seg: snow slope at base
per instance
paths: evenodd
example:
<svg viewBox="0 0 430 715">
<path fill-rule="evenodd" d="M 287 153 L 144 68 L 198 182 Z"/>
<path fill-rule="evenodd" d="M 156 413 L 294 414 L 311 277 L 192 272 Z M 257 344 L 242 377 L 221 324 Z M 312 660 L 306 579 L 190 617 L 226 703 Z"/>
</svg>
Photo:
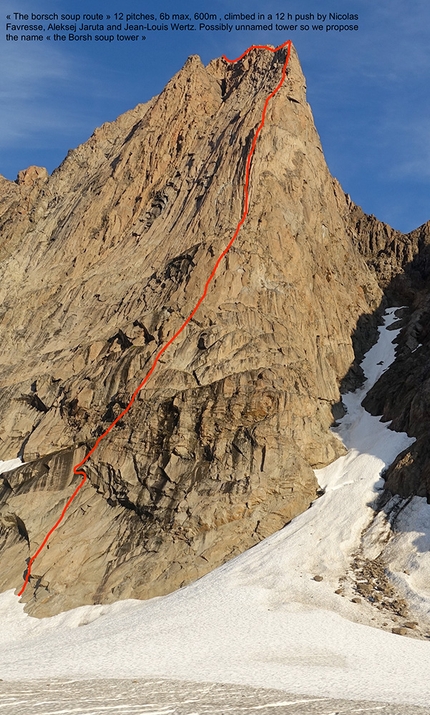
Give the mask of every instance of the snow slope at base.
<svg viewBox="0 0 430 715">
<path fill-rule="evenodd" d="M 383 558 L 389 567 L 391 581 L 405 600 L 413 605 L 416 616 L 426 627 L 430 634 L 430 508 L 425 498 L 413 497 L 410 501 L 394 497 L 386 508 L 392 503 L 401 505 L 401 509 L 396 519 L 394 534 L 382 551 Z M 381 518 L 375 520 L 375 528 L 381 527 Z M 380 530 L 382 535 L 386 529 L 385 523 Z"/>
<path fill-rule="evenodd" d="M 367 355 L 363 366 L 370 379 L 361 390 L 344 397 L 348 411 L 338 431 L 350 452 L 316 474 L 326 493 L 312 507 L 265 541 L 190 586 L 168 596 L 144 602 L 130 600 L 107 606 L 85 606 L 49 619 L 38 620 L 27 616 L 12 591 L 0 595 L 0 677 L 6 679 L 49 677 L 160 677 L 199 681 L 237 683 L 329 697 L 399 702 L 427 705 L 430 699 L 429 681 L 430 642 L 398 636 L 366 625 L 377 612 L 367 601 L 356 604 L 334 592 L 350 566 L 351 556 L 360 547 L 362 531 L 376 518 L 372 506 L 383 484 L 379 474 L 412 440 L 405 435 L 389 431 L 388 425 L 367 414 L 359 405 L 366 390 L 395 356 L 391 342 L 397 333 L 383 328 L 377 345 Z M 429 539 L 430 510 L 420 499 L 408 512 L 402 511 L 403 544 L 399 550 L 412 549 L 418 564 L 418 542 Z M 425 590 L 430 570 L 428 561 L 421 560 L 407 584 L 411 595 L 424 611 L 430 604 L 430 594 Z M 386 526 L 382 523 L 373 536 L 373 548 L 377 547 L 379 533 L 384 544 Z M 394 309 L 388 311 L 387 324 L 394 320 Z M 312 580 L 315 575 L 323 576 L 323 581 Z"/>
</svg>

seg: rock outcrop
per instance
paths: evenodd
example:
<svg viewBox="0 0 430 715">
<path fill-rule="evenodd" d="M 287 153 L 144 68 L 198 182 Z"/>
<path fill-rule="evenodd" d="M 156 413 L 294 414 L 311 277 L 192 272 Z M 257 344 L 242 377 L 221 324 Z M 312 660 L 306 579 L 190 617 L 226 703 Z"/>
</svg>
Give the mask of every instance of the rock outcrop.
<svg viewBox="0 0 430 715">
<path fill-rule="evenodd" d="M 430 279 L 430 221 L 404 238 L 408 258 L 403 261 L 403 271 L 395 275 L 388 288 L 390 292 L 394 291 L 407 307 L 403 312 L 403 329 L 398 339 L 396 360 L 383 375 L 367 396 L 363 404 L 367 410 L 373 414 L 382 415 L 384 420 L 391 420 L 393 429 L 406 432 L 410 435 L 416 437 L 416 441 L 389 466 L 385 474 L 387 495 L 396 494 L 406 497 L 416 495 L 425 497 L 430 504 Z"/>
<path fill-rule="evenodd" d="M 195 579 L 282 527 L 317 497 L 317 483 L 311 468 L 326 465 L 342 452 L 341 444 L 329 433 L 333 406 L 339 402 L 339 386 L 354 360 L 352 337 L 360 316 L 373 316 L 383 297 L 382 290 L 414 255 L 414 244 L 355 207 L 328 170 L 306 97 L 304 79 L 294 49 L 285 83 L 270 104 L 252 163 L 249 215 L 235 243 L 223 261 L 199 312 L 165 354 L 131 410 L 101 444 L 86 466 L 89 480 L 69 509 L 66 519 L 34 564 L 31 579 L 23 597 L 32 615 L 52 614 L 77 605 L 165 594 Z M 0 344 L 0 459 L 20 456 L 26 464 L 0 478 L 0 590 L 21 586 L 25 565 L 57 518 L 77 483 L 71 470 L 124 407 L 151 365 L 154 355 L 189 315 L 219 254 L 230 240 L 241 214 L 245 163 L 266 97 L 279 82 L 286 49 L 273 53 L 257 49 L 232 66 L 219 58 L 206 67 L 193 55 L 158 97 L 96 130 L 90 140 L 70 153 L 52 176 L 36 166 L 21 172 L 16 183 L 0 180 L 0 201 L 2 338 Z"/>
<path fill-rule="evenodd" d="M 384 475 L 386 482 L 386 494 L 382 502 L 392 494 L 408 497 L 415 495 L 425 497 L 430 504 L 430 445 L 428 437 L 430 426 L 430 221 L 408 234 L 404 234 L 391 228 L 374 217 L 366 215 L 359 207 L 349 202 L 349 218 L 344 217 L 349 226 L 349 235 L 384 291 L 384 297 L 381 307 L 388 302 L 405 306 L 401 322 L 403 329 L 397 341 L 396 359 L 368 394 L 362 404 L 372 415 L 382 415 L 383 420 L 392 422 L 392 429 L 403 431 L 416 438 L 415 442 L 390 465 Z M 343 382 L 348 389 L 353 383 L 355 378 L 360 377 L 358 364 L 372 339 L 372 329 L 378 321 L 379 310 L 372 316 L 363 316 L 359 321 L 354 342 L 356 358 Z"/>
</svg>

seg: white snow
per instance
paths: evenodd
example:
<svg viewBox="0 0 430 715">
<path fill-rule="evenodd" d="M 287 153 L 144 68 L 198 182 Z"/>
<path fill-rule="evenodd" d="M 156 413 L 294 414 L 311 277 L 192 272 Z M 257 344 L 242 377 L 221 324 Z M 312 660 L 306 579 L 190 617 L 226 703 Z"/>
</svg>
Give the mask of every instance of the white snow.
<svg viewBox="0 0 430 715">
<path fill-rule="evenodd" d="M 413 497 L 402 509 L 395 523 L 394 534 L 384 550 L 384 557 L 390 567 L 391 579 L 407 601 L 413 603 L 418 617 L 428 624 L 428 629 L 430 633 L 430 507 L 427 503 L 425 498 Z M 392 501 L 400 501 L 396 497 Z"/>
<path fill-rule="evenodd" d="M 23 463 L 21 459 L 19 458 L 13 458 L 15 459 L 5 460 L 7 461 L 0 460 L 0 475 L 9 471 L 11 471 L 16 468 L 22 465 Z"/>
<path fill-rule="evenodd" d="M 298 694 L 428 705 L 430 694 L 428 676 L 430 660 L 430 641 L 402 637 L 368 625 L 377 611 L 368 603 L 353 604 L 350 599 L 334 593 L 342 576 L 348 571 L 352 554 L 359 548 L 363 530 L 369 528 L 367 550 L 391 549 L 393 575 L 424 614 L 430 605 L 429 576 L 430 507 L 422 499 L 414 498 L 398 518 L 394 537 L 386 546 L 387 526 L 380 514 L 376 516 L 372 506 L 383 484 L 379 472 L 414 440 L 393 431 L 359 406 L 365 393 L 395 356 L 392 341 L 399 331 L 380 329 L 380 339 L 362 362 L 368 380 L 361 390 L 343 397 L 348 411 L 337 431 L 350 452 L 316 474 L 326 493 L 290 524 L 255 547 L 195 583 L 168 596 L 144 602 L 130 600 L 107 606 L 85 606 L 41 621 L 27 616 L 12 591 L 0 595 L 0 679 L 18 679 L 52 677 L 81 678 L 160 677 L 187 680 L 232 683 L 279 689 Z M 395 308 L 387 311 L 386 325 L 393 322 Z M 403 573 L 405 558 L 409 558 L 409 576 Z M 324 577 L 320 582 L 313 580 L 314 574 Z"/>
</svg>

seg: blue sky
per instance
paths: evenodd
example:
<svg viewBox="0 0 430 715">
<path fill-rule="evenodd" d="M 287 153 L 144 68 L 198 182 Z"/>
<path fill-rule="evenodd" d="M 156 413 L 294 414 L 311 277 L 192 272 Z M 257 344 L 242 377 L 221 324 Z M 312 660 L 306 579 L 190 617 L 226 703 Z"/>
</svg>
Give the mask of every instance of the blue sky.
<svg viewBox="0 0 430 715">
<path fill-rule="evenodd" d="M 407 232 L 430 219 L 430 53 L 429 49 L 430 1 L 425 0 L 240 0 L 201 2 L 190 0 L 160 1 L 66 0 L 1 0 L 0 64 L 0 173 L 14 181 L 19 170 L 33 164 L 44 166 L 51 172 L 71 149 L 86 140 L 97 126 L 157 94 L 191 54 L 199 54 L 205 63 L 222 54 L 235 58 L 251 44 L 279 44 L 291 38 L 297 49 L 307 79 L 308 95 L 329 167 L 356 203 L 396 228 Z M 116 43 L 12 43 L 5 40 L 6 15 L 13 12 L 112 13 L 123 12 L 174 13 L 212 12 L 221 15 L 231 12 L 343 13 L 359 13 L 358 32 L 175 32 L 153 33 L 138 44 Z"/>
</svg>

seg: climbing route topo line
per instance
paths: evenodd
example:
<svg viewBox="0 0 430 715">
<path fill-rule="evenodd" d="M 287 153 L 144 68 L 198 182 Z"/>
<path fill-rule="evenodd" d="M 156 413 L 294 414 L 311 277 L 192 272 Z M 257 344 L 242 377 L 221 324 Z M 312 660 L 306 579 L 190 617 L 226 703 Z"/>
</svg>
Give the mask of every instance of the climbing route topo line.
<svg viewBox="0 0 430 715">
<path fill-rule="evenodd" d="M 98 438 L 93 446 L 80 462 L 74 466 L 73 473 L 83 478 L 65 505 L 57 521 L 46 535 L 36 552 L 29 559 L 23 584 L 18 594 L 19 598 L 24 592 L 31 576 L 32 565 L 47 543 L 50 537 L 61 523 L 68 509 L 86 482 L 88 477 L 82 467 L 95 452 L 102 441 L 112 430 L 115 426 L 130 410 L 139 392 L 147 383 L 154 371 L 161 357 L 172 344 L 181 334 L 192 319 L 205 299 L 210 285 L 220 264 L 234 243 L 249 212 L 249 187 L 252 158 L 254 154 L 258 138 L 264 126 L 269 102 L 277 93 L 284 83 L 291 52 L 291 39 L 275 48 L 264 45 L 254 45 L 250 47 L 236 59 L 230 60 L 223 54 L 223 59 L 228 63 L 233 64 L 239 61 L 252 51 L 257 50 L 266 50 L 274 53 L 287 46 L 287 52 L 282 70 L 281 79 L 275 88 L 266 98 L 263 108 L 261 118 L 256 131 L 246 160 L 244 185 L 243 190 L 243 207 L 242 214 L 232 237 L 222 252 L 218 257 L 212 270 L 205 283 L 203 291 L 190 314 L 170 339 L 157 352 L 149 370 L 133 393 L 129 402 L 124 409 Z"/>
</svg>

